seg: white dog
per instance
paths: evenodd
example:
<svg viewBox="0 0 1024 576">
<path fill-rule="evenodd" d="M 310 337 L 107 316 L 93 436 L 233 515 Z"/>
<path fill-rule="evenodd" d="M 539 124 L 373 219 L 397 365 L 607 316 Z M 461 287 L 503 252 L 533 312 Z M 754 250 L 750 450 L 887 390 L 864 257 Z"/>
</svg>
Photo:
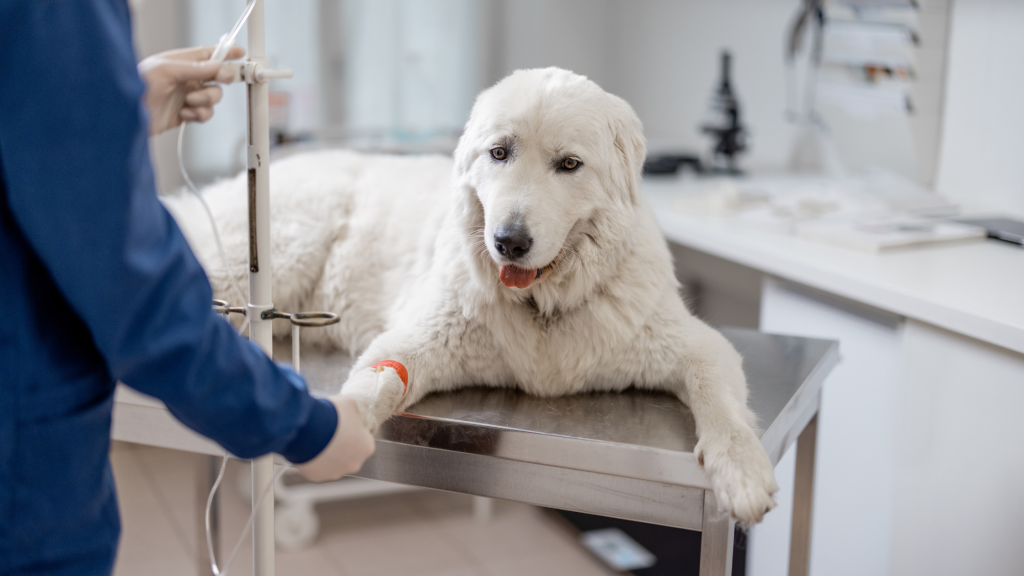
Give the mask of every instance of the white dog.
<svg viewBox="0 0 1024 576">
<path fill-rule="evenodd" d="M 307 153 L 276 162 L 271 171 L 275 305 L 282 310 L 331 310 L 341 315 L 341 323 L 302 337 L 361 354 L 342 392 L 359 400 L 365 425 L 374 430 L 389 414 L 379 413 L 377 393 L 401 394 L 401 388 L 376 386 L 373 363 L 395 359 L 409 369 L 409 391 L 402 403 L 407 407 L 432 392 L 474 385 L 515 386 L 531 394 L 550 396 L 597 390 L 620 391 L 630 386 L 676 394 L 693 411 L 699 440 L 695 450 L 709 474 L 719 506 L 737 520 L 753 524 L 775 505 L 772 496 L 778 489 L 770 463 L 754 431 L 755 417 L 746 405 L 747 387 L 739 355 L 723 336 L 690 314 L 681 299 L 668 247 L 638 186 L 646 151 L 641 123 L 629 105 L 583 77 L 557 68 L 517 71 L 480 95 L 452 158 L 372 156 L 340 151 Z M 241 284 L 248 266 L 244 176 L 209 187 L 205 193 L 223 233 L 230 266 Z M 196 201 L 180 198 L 167 201 L 211 277 L 217 296 L 232 300 L 230 285 Z"/>
</svg>

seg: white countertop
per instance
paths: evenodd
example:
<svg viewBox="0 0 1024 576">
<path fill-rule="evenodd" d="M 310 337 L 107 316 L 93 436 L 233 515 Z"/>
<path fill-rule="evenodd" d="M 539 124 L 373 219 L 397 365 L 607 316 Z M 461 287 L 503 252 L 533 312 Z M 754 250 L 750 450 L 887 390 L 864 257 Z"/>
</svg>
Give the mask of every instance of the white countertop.
<svg viewBox="0 0 1024 576">
<path fill-rule="evenodd" d="M 757 230 L 734 223 L 727 218 L 685 216 L 673 210 L 673 199 L 682 193 L 678 179 L 644 179 L 643 189 L 655 212 L 663 232 L 670 241 L 786 279 L 900 315 L 928 323 L 1024 354 L 1024 249 L 1007 243 L 989 241 L 910 248 L 879 254 L 868 254 L 818 243 L 788 235 Z"/>
</svg>

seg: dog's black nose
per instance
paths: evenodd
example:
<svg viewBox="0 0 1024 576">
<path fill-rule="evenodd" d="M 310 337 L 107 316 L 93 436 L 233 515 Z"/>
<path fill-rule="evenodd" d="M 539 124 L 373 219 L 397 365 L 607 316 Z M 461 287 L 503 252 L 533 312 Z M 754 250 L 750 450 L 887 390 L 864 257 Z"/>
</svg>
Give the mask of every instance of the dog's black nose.
<svg viewBox="0 0 1024 576">
<path fill-rule="evenodd" d="M 513 260 L 521 258 L 528 252 L 532 244 L 532 239 L 528 234 L 525 228 L 518 226 L 506 226 L 502 225 L 497 228 L 494 235 L 495 247 L 500 254 L 508 258 Z"/>
</svg>

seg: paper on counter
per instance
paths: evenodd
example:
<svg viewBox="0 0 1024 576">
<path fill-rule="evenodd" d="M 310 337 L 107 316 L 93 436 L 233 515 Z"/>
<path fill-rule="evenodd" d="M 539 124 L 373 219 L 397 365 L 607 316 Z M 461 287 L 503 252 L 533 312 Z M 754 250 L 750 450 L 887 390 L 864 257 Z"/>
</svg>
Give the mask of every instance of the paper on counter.
<svg viewBox="0 0 1024 576">
<path fill-rule="evenodd" d="M 798 236 L 806 239 L 870 253 L 911 246 L 985 238 L 984 228 L 938 220 L 935 216 L 946 216 L 956 213 L 957 208 L 941 196 L 927 191 L 911 181 L 883 170 L 863 171 L 857 178 L 832 179 L 809 176 L 792 176 L 733 179 L 692 180 L 674 183 L 669 207 L 675 213 L 691 217 L 723 219 L 736 226 L 766 232 Z"/>
<path fill-rule="evenodd" d="M 892 249 L 929 244 L 958 241 L 981 240 L 986 237 L 986 229 L 976 226 L 950 222 L 943 222 L 904 218 L 885 221 L 833 221 L 823 220 L 804 222 L 796 225 L 796 236 L 811 240 L 869 253 L 877 253 Z"/>
</svg>

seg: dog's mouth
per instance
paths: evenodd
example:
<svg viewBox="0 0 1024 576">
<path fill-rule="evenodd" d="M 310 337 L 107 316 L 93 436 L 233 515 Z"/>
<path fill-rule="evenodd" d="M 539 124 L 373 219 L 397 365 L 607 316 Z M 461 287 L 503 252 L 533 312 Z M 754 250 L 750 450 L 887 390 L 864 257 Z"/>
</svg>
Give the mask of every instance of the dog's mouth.
<svg viewBox="0 0 1024 576">
<path fill-rule="evenodd" d="M 499 274 L 499 279 L 505 286 L 523 289 L 529 287 L 532 282 L 540 277 L 543 273 L 544 269 L 525 269 L 512 265 L 509 264 L 501 266 Z"/>
<path fill-rule="evenodd" d="M 534 269 L 528 269 L 509 264 L 502 265 L 499 272 L 499 280 L 506 286 L 510 288 L 515 287 L 515 288 L 524 289 L 530 286 L 534 281 L 539 279 L 544 275 L 549 273 L 553 270 L 561 255 L 561 251 L 552 262 L 542 268 Z"/>
</svg>

